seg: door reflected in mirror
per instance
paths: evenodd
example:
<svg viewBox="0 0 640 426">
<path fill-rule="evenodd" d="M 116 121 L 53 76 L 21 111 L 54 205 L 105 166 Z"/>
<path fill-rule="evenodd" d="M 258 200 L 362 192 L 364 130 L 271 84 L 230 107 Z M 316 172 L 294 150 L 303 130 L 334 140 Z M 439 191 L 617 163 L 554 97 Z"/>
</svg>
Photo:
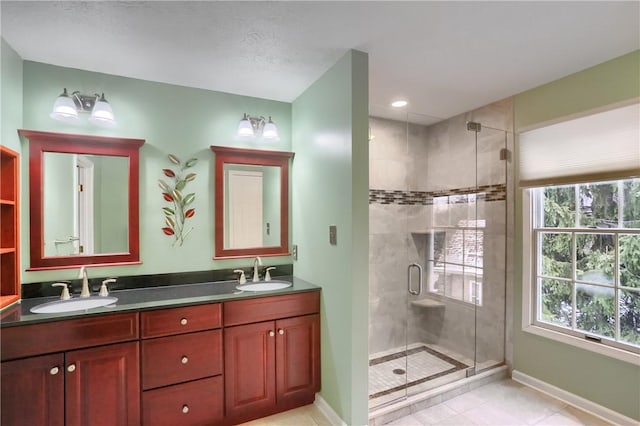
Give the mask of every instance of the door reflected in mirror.
<svg viewBox="0 0 640 426">
<path fill-rule="evenodd" d="M 224 200 L 225 212 L 224 249 L 241 249 L 255 247 L 269 247 L 280 246 L 280 172 L 280 167 L 272 166 L 246 165 L 229 163 L 224 165 L 224 178 L 225 196 Z"/>
<path fill-rule="evenodd" d="M 118 157 L 103 155 L 90 155 L 50 152 L 44 152 L 43 157 L 43 199 L 44 257 L 59 256 L 86 255 L 128 252 L 129 229 L 128 224 L 128 207 L 129 159 L 125 157 Z"/>
</svg>

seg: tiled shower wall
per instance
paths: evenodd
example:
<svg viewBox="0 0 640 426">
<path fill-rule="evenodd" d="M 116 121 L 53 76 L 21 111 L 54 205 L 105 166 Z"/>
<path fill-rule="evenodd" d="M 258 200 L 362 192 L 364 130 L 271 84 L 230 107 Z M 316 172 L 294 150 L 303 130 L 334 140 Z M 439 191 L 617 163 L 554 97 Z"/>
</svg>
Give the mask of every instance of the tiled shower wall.
<svg viewBox="0 0 640 426">
<path fill-rule="evenodd" d="M 371 117 L 370 174 L 369 352 L 373 354 L 419 342 L 434 344 L 473 360 L 476 349 L 478 362 L 493 360 L 501 362 L 505 355 L 505 303 L 507 295 L 505 278 L 510 273 L 507 269 L 507 209 L 511 210 L 511 162 L 500 158 L 500 149 L 505 148 L 512 150 L 512 101 L 507 99 L 427 127 L 421 125 Z M 483 230 L 483 303 L 477 309 L 471 304 L 428 293 L 427 232 L 434 226 L 456 225 L 464 219 L 484 219 L 487 226 Z M 407 266 L 413 262 L 421 264 L 425 270 L 422 296 L 407 298 Z M 433 198 L 453 193 L 470 193 L 478 185 L 483 195 L 474 201 L 443 205 L 433 205 Z M 431 298 L 444 306 L 426 308 L 408 304 L 410 300 Z M 478 121 L 484 126 L 478 137 L 477 152 L 474 133 L 467 130 L 466 121 Z M 405 311 L 408 315 L 409 328 L 405 326 Z M 505 132 L 493 130 L 488 127 L 509 130 Z"/>
</svg>

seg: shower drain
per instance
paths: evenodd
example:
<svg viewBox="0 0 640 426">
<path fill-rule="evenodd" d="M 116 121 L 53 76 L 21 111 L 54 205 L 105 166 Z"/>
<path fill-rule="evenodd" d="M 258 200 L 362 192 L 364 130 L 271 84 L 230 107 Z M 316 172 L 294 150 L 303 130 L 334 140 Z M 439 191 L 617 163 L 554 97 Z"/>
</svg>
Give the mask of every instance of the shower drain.
<svg viewBox="0 0 640 426">
<path fill-rule="evenodd" d="M 395 368 L 392 372 L 397 375 L 401 375 L 406 374 L 406 371 L 404 369 L 398 368 L 396 370 Z"/>
</svg>

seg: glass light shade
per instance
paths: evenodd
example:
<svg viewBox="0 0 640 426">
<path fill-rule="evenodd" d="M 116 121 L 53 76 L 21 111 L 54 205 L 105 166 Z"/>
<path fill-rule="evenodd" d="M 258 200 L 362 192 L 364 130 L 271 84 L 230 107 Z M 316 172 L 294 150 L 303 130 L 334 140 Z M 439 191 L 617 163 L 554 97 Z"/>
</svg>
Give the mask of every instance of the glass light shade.
<svg viewBox="0 0 640 426">
<path fill-rule="evenodd" d="M 253 127 L 251 123 L 246 114 L 245 114 L 243 118 L 240 122 L 238 126 L 237 133 L 238 136 L 244 138 L 249 138 L 254 137 L 254 132 Z"/>
<path fill-rule="evenodd" d="M 112 109 L 110 105 L 104 97 L 104 94 L 102 94 L 101 98 L 96 101 L 90 117 L 88 121 L 99 126 L 108 127 L 115 127 L 116 123 Z"/>
<path fill-rule="evenodd" d="M 408 102 L 405 100 L 397 100 L 391 103 L 391 105 L 392 107 L 397 108 L 401 108 L 407 106 Z"/>
<path fill-rule="evenodd" d="M 263 139 L 273 141 L 278 141 L 279 139 L 278 131 L 276 126 L 272 121 L 270 117 L 269 120 L 264 126 L 263 131 Z"/>
<path fill-rule="evenodd" d="M 65 88 L 63 93 L 56 98 L 50 117 L 54 119 L 59 121 L 70 122 L 76 122 L 79 120 L 78 116 L 78 112 L 75 104 L 72 98 L 68 96 L 67 90 Z"/>
</svg>

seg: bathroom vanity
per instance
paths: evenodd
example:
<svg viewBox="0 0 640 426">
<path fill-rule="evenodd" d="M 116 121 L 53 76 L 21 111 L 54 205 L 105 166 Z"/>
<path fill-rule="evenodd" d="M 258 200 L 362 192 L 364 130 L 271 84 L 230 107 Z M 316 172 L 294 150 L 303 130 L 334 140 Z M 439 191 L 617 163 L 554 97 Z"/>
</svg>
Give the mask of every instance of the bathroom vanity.
<svg viewBox="0 0 640 426">
<path fill-rule="evenodd" d="M 1 334 L 2 382 L 2 425 L 169 425 L 236 424 L 313 402 L 320 385 L 320 288 L 294 278 L 292 288 L 256 293 L 225 292 L 208 296 L 194 295 L 193 285 L 184 287 L 193 293 L 181 298 L 179 286 L 173 286 L 171 299 L 162 298 L 161 292 L 154 289 L 131 290 L 116 306 L 52 315 L 28 314 L 29 302 L 13 307 L 20 311 L 3 317 Z"/>
</svg>

